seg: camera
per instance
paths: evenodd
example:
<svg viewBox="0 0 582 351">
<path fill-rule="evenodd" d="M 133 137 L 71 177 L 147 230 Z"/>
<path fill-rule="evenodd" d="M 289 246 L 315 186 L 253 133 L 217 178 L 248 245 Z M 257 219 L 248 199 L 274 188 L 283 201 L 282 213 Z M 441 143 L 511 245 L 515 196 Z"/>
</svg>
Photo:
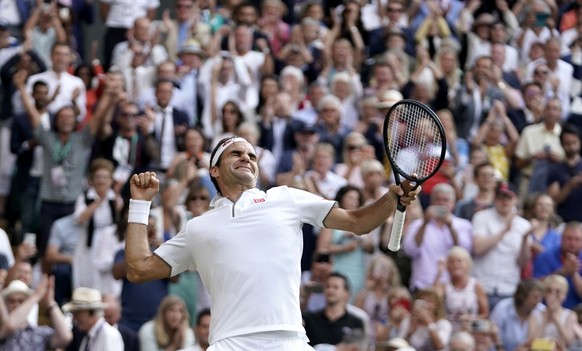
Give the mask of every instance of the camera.
<svg viewBox="0 0 582 351">
<path fill-rule="evenodd" d="M 489 332 L 490 330 L 490 328 L 489 321 L 485 320 L 473 320 L 471 323 L 471 330 L 474 332 Z"/>
</svg>

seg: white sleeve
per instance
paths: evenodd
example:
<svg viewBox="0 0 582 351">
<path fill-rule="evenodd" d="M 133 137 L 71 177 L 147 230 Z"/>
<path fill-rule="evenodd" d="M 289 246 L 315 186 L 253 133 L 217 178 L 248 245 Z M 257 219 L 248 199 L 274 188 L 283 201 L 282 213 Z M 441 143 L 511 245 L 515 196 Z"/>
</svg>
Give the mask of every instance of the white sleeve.
<svg viewBox="0 0 582 351">
<path fill-rule="evenodd" d="M 191 253 L 188 247 L 187 233 L 190 222 L 174 237 L 164 243 L 153 252 L 172 267 L 171 268 L 171 276 L 174 276 L 188 270 L 195 271 L 195 264 Z"/>
<path fill-rule="evenodd" d="M 323 227 L 323 222 L 331 210 L 331 209 L 337 205 L 335 201 L 328 200 L 322 197 L 303 190 L 292 188 L 286 188 L 289 192 L 301 219 L 301 222 L 311 224 L 316 226 Z"/>
</svg>

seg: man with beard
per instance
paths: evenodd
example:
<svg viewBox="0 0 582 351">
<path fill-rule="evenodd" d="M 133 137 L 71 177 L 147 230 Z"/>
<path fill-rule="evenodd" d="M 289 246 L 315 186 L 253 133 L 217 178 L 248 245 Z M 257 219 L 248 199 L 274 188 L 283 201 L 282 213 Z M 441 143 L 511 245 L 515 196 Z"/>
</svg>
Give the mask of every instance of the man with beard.
<svg viewBox="0 0 582 351">
<path fill-rule="evenodd" d="M 557 214 L 565 221 L 582 221 L 582 211 L 579 210 L 579 204 L 582 200 L 582 161 L 580 155 L 580 151 L 581 147 L 579 130 L 572 124 L 565 124 L 560 135 L 560 140 L 565 156 L 564 160 L 552 167 L 548 176 L 548 193 L 557 204 Z"/>
</svg>

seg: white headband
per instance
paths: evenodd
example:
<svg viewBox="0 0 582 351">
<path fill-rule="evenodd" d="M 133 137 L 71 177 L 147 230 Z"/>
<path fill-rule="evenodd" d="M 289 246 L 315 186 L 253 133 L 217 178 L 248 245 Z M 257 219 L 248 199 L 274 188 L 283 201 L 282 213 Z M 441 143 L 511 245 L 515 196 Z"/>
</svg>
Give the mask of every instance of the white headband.
<svg viewBox="0 0 582 351">
<path fill-rule="evenodd" d="M 210 163 L 210 167 L 211 167 L 215 166 L 223 152 L 225 151 L 227 147 L 236 142 L 244 142 L 252 146 L 247 140 L 241 137 L 233 137 L 226 140 L 221 144 L 218 147 L 216 151 L 212 157 Z"/>
</svg>

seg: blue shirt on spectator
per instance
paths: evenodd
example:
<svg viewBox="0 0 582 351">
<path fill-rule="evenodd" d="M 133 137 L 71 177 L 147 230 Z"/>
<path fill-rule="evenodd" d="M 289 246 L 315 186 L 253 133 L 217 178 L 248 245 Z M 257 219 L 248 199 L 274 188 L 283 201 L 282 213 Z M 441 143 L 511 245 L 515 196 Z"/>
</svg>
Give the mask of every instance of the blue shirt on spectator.
<svg viewBox="0 0 582 351">
<path fill-rule="evenodd" d="M 541 278 L 554 273 L 554 272 L 562 267 L 562 262 L 561 247 L 559 246 L 552 249 L 549 249 L 541 253 L 534 261 L 534 278 Z M 582 302 L 582 298 L 576 293 L 572 277 L 567 276 L 566 278 L 569 284 L 567 296 L 563 304 L 563 307 L 573 309 L 578 304 Z M 579 254 L 577 258 L 582 259 L 582 254 Z M 582 273 L 581 269 L 580 273 Z"/>
</svg>

